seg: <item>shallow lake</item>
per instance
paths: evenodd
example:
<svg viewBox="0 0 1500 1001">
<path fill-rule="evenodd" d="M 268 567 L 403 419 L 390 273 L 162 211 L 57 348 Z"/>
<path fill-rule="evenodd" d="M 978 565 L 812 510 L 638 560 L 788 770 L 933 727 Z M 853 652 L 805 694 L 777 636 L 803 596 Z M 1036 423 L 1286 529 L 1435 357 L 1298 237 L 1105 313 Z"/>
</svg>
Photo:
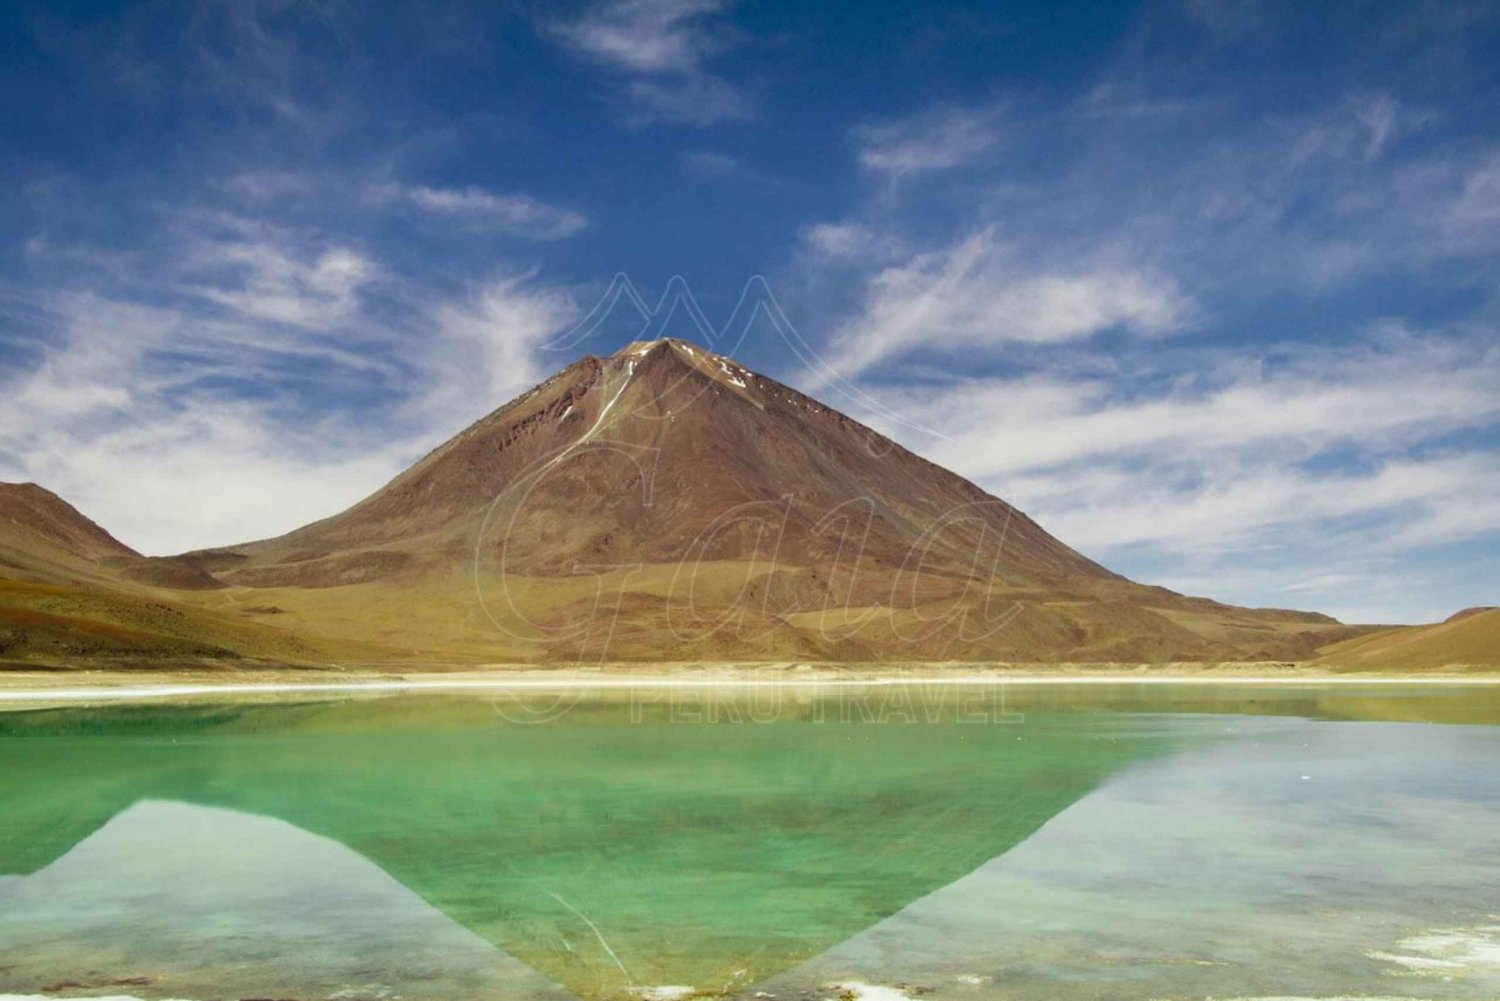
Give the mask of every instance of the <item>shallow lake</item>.
<svg viewBox="0 0 1500 1001">
<path fill-rule="evenodd" d="M 679 997 L 938 999 L 1500 998 L 1500 686 L 1264 683 L 708 687 L 212 700 L 0 712 L 0 997 L 395 999 Z"/>
</svg>

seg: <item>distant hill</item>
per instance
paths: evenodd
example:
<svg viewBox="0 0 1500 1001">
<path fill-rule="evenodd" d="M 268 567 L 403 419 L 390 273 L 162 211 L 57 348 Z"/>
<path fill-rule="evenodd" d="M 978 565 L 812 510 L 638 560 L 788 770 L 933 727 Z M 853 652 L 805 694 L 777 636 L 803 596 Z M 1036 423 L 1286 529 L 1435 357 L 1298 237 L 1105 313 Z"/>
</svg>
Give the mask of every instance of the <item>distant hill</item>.
<svg viewBox="0 0 1500 1001">
<path fill-rule="evenodd" d="M 1325 649 L 1316 663 L 1337 670 L 1369 672 L 1458 670 L 1488 671 L 1500 669 L 1500 607 L 1467 608 L 1439 624 L 1387 629 L 1336 644 Z"/>
<path fill-rule="evenodd" d="M 139 555 L 52 492 L 34 484 L 0 483 L 0 666 L 9 661 L 77 662 L 104 657 L 117 665 L 147 667 L 165 660 L 176 662 L 203 660 L 220 663 L 258 657 L 280 662 L 309 663 L 325 660 L 330 650 L 282 630 L 269 629 L 237 611 L 205 608 L 175 600 L 171 593 L 143 585 L 134 578 L 155 562 Z"/>
<path fill-rule="evenodd" d="M 65 557 L 93 561 L 111 557 L 134 558 L 140 555 L 120 542 L 57 495 L 34 483 L 0 483 L 0 553 L 9 548 L 13 555 L 25 554 L 46 559 Z"/>
<path fill-rule="evenodd" d="M 1236 607 L 1131 582 L 1068 547 L 1015 507 L 812 398 L 689 342 L 668 339 L 631 345 L 607 358 L 587 356 L 470 426 L 353 508 L 277 538 L 159 559 L 140 558 L 74 512 L 67 531 L 38 522 L 29 533 L 69 539 L 70 572 L 40 578 L 50 584 L 84 581 L 235 618 L 342 655 L 429 661 L 514 662 L 747 660 L 1120 662 L 1299 660 L 1362 631 L 1315 613 Z"/>
</svg>

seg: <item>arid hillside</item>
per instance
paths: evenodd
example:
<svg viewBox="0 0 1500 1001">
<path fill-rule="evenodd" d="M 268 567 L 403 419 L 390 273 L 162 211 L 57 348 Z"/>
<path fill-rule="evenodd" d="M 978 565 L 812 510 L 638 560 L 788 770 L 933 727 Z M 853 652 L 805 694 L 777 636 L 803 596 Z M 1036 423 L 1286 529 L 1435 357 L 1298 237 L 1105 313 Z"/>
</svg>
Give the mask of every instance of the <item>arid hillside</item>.
<svg viewBox="0 0 1500 1001">
<path fill-rule="evenodd" d="M 1500 608 L 1485 607 L 1464 610 L 1438 624 L 1382 630 L 1334 645 L 1325 650 L 1317 663 L 1338 670 L 1364 672 L 1420 672 L 1438 670 L 1492 671 L 1500 668 Z"/>
</svg>

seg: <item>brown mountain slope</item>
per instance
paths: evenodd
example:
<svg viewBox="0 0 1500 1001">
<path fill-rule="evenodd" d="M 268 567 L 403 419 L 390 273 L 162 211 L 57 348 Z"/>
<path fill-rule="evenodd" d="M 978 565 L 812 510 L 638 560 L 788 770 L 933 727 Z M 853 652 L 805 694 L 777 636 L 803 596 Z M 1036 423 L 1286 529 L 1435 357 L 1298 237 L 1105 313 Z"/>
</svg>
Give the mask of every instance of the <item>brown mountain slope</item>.
<svg viewBox="0 0 1500 1001">
<path fill-rule="evenodd" d="M 12 557 L 28 556 L 46 561 L 100 560 L 109 557 L 133 558 L 139 555 L 55 494 L 33 483 L 0 483 L 0 550 L 8 550 Z"/>
<path fill-rule="evenodd" d="M 454 437 L 375 494 L 346 511 L 278 538 L 160 561 L 228 587 L 228 598 L 291 610 L 298 627 L 333 637 L 373 640 L 416 657 L 504 660 L 639 659 L 972 659 L 1131 661 L 1294 659 L 1348 632 L 1326 616 L 1237 608 L 1131 583 L 1070 549 L 1013 507 L 799 392 L 684 341 L 664 340 L 631 345 L 609 358 L 586 357 Z"/>
<path fill-rule="evenodd" d="M 256 657 L 282 662 L 318 663 L 334 652 L 284 630 L 268 627 L 235 608 L 216 610 L 183 603 L 175 591 L 149 585 L 157 561 L 140 556 L 56 495 L 35 484 L 0 484 L 0 662 L 76 662 L 81 659 L 109 658 L 114 666 L 147 666 L 165 660 L 237 660 Z M 186 580 L 169 564 L 168 579 Z"/>
<path fill-rule="evenodd" d="M 586 358 L 451 439 L 379 492 L 348 511 L 274 540 L 233 549 L 245 562 L 220 574 L 224 580 L 274 577 L 266 568 L 327 561 L 332 554 L 367 553 L 364 578 L 393 574 L 410 561 L 398 554 L 412 541 L 461 552 L 472 549 L 483 525 L 487 543 L 506 543 L 506 568 L 570 574 L 575 563 L 774 558 L 775 562 L 807 565 L 836 557 L 840 546 L 858 545 L 861 557 L 891 568 L 922 555 L 935 572 L 968 572 L 988 535 L 1003 575 L 1014 582 L 1120 578 L 1064 546 L 1010 506 L 796 391 L 684 342 L 666 340 L 631 347 L 609 359 Z"/>
<path fill-rule="evenodd" d="M 1474 608 L 1465 610 L 1438 624 L 1387 629 L 1333 645 L 1323 650 L 1317 664 L 1336 670 L 1359 671 L 1486 671 L 1500 668 L 1500 608 Z"/>
</svg>

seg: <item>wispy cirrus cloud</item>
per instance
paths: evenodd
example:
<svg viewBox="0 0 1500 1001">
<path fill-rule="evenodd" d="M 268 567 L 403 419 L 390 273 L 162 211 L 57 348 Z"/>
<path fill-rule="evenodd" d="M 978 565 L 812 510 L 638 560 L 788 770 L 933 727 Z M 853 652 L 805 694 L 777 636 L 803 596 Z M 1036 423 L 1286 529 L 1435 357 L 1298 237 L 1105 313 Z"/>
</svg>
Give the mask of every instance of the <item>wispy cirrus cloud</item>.
<svg viewBox="0 0 1500 1001">
<path fill-rule="evenodd" d="M 804 226 L 799 235 L 803 248 L 819 258 L 830 261 L 841 261 L 867 259 L 870 255 L 878 253 L 888 254 L 894 250 L 893 241 L 860 222 L 824 223 L 811 224 Z"/>
<path fill-rule="evenodd" d="M 723 121 L 749 119 L 756 114 L 755 102 L 743 90 L 707 69 L 711 59 L 731 45 L 731 35 L 717 19 L 731 6 L 722 0 L 600 0 L 571 20 L 544 20 L 543 31 L 577 56 L 623 77 L 629 121 L 640 124 L 665 123 L 701 126 Z"/>
<path fill-rule="evenodd" d="M 1061 538 L 1134 577 L 1245 603 L 1324 608 L 1355 620 L 1412 621 L 1490 599 L 1482 575 L 1463 575 L 1477 541 L 1500 541 L 1496 442 L 1500 440 L 1500 360 L 1492 348 L 1500 299 L 1492 262 L 1500 251 L 1500 187 L 1493 133 L 1396 78 L 1345 80 L 1290 112 L 1166 66 L 1144 34 L 1070 94 L 990 93 L 977 104 L 938 102 L 912 116 L 853 132 L 861 196 L 843 216 L 802 227 L 793 274 L 836 303 L 825 322 L 828 367 L 854 384 L 844 399 L 873 424 L 1020 506 Z M 1235 46 L 1251 32 L 1278 32 L 1279 18 L 1257 18 L 1212 43 Z M 1412 575 L 1406 589 L 1390 585 L 1393 573 Z M 1281 585 L 1322 581 L 1294 593 Z"/>
<path fill-rule="evenodd" d="M 743 166 L 738 158 L 727 154 L 709 150 L 693 150 L 682 153 L 679 159 L 687 169 L 695 174 L 706 177 L 728 177 L 743 173 Z"/>
<path fill-rule="evenodd" d="M 860 126 L 854 130 L 858 164 L 868 170 L 898 177 L 945 170 L 968 164 L 994 149 L 1001 139 L 1001 110 L 997 107 L 970 108 L 950 106 L 937 106 L 898 120 Z"/>
<path fill-rule="evenodd" d="M 1019 476 L 1014 487 L 1029 497 L 1029 505 L 1052 510 L 1044 516 L 1050 527 L 1087 550 L 1116 553 L 1141 544 L 1186 555 L 1230 555 L 1296 542 L 1321 559 L 1324 549 L 1309 544 L 1316 539 L 1339 543 L 1364 556 L 1388 554 L 1416 545 L 1464 541 L 1493 532 L 1496 492 L 1486 487 L 1500 470 L 1500 463 L 1479 456 L 1385 461 L 1366 473 L 1314 472 L 1296 467 L 1220 463 L 1234 474 L 1191 486 L 1187 477 L 1143 480 L 1116 469 L 1075 470 L 1049 477 Z M 1468 516 L 1476 504 L 1487 523 Z M 1382 527 L 1371 530 L 1371 517 L 1377 517 Z"/>
<path fill-rule="evenodd" d="M 1340 446 L 1352 446 L 1392 455 L 1421 441 L 1464 428 L 1483 427 L 1500 420 L 1500 353 L 1477 338 L 1426 338 L 1398 335 L 1336 350 L 1290 346 L 1274 367 L 1235 363 L 1217 350 L 1189 351 L 1172 365 L 1135 358 L 1136 371 L 1124 360 L 1108 377 L 1059 378 L 1040 375 L 958 381 L 946 387 L 887 391 L 890 399 L 934 427 L 943 427 L 951 440 L 928 448 L 937 460 L 984 479 L 1090 461 L 1133 463 L 1164 457 L 1209 461 L 1234 450 L 1273 451 L 1278 459 L 1299 462 Z M 1162 391 L 1150 392 L 1136 387 L 1161 382 L 1163 371 L 1173 373 Z"/>
<path fill-rule="evenodd" d="M 305 419 L 305 411 L 287 405 L 291 388 L 278 378 L 280 351 L 248 349 L 236 326 L 194 307 L 146 306 L 89 293 L 57 292 L 46 297 L 50 342 L 34 365 L 7 372 L 0 384 L 0 479 L 37 481 L 62 494 L 135 548 L 158 555 L 265 533 L 261 530 L 320 516 L 319 508 L 345 506 L 394 468 L 395 447 L 338 421 Z M 223 390 L 226 378 L 262 383 L 260 398 L 246 398 Z M 329 387 L 337 384 L 345 370 L 326 356 L 318 366 Z"/>
<path fill-rule="evenodd" d="M 1347 566 L 1373 584 L 1371 565 L 1400 566 L 1412 552 L 1500 536 L 1500 456 L 1463 445 L 1466 436 L 1492 434 L 1500 425 L 1500 352 L 1483 332 L 1428 334 L 1376 331 L 1355 346 L 1332 349 L 1288 344 L 1274 353 L 1275 364 L 1254 365 L 1214 348 L 1190 349 L 1170 359 L 1132 356 L 1107 378 L 1039 374 L 866 387 L 881 404 L 912 422 L 884 428 L 933 459 L 1018 504 L 1060 537 L 1117 567 L 1124 559 L 1158 567 L 1154 575 L 1164 583 L 1245 601 L 1295 604 L 1306 596 L 1294 591 L 1268 600 L 1268 576 L 1251 588 L 1235 578 L 1244 566 L 1275 567 L 1284 585 Z M 1379 606 L 1346 587 L 1343 613 L 1388 620 L 1412 617 L 1413 603 Z M 921 440 L 911 425 L 943 428 L 944 439 Z M 878 411 L 865 416 L 876 427 L 891 423 Z"/>
<path fill-rule="evenodd" d="M 202 241 L 186 266 L 191 275 L 203 277 L 189 285 L 192 293 L 251 318 L 313 329 L 329 329 L 347 320 L 357 308 L 361 289 L 377 276 L 377 268 L 371 260 L 349 247 L 333 246 L 302 256 L 274 238 L 258 238 Z"/>
<path fill-rule="evenodd" d="M 700 70 L 704 61 L 718 46 L 703 23 L 703 18 L 724 12 L 725 4 L 720 0 L 617 0 L 607 3 L 596 3 L 575 20 L 554 22 L 547 27 L 555 36 L 581 53 L 608 65 L 633 72 L 690 74 Z"/>
<path fill-rule="evenodd" d="M 960 248 L 968 235 L 988 227 L 1023 259 L 1094 261 L 1105 247 L 1112 258 L 1160 279 L 1194 301 L 1316 295 L 1386 276 L 1469 261 L 1500 251 L 1500 185 L 1494 141 L 1437 145 L 1430 134 L 1441 122 L 1432 111 L 1383 90 L 1362 88 L 1330 95 L 1296 115 L 1236 117 L 1232 100 L 1211 94 L 1191 95 L 1141 83 L 1135 67 L 1122 83 L 1107 80 L 1054 106 L 1014 104 L 1004 115 L 1004 163 L 984 161 L 995 140 L 982 128 L 953 124 L 994 121 L 996 102 L 969 107 L 940 104 L 864 137 L 853 156 L 869 182 L 863 199 L 843 218 L 820 223 L 819 232 L 864 232 L 866 245 Z M 938 177 L 942 184 L 890 184 Z M 1451 273 L 1467 278 L 1480 272 L 1465 267 Z M 889 268 L 888 258 L 865 263 Z"/>
<path fill-rule="evenodd" d="M 347 220 L 397 216 L 409 221 L 436 220 L 467 233 L 508 236 L 537 241 L 555 241 L 573 237 L 587 230 L 592 222 L 586 213 L 553 203 L 523 190 L 496 190 L 478 185 L 452 187 L 388 179 L 389 170 L 364 172 L 359 170 L 307 174 L 281 169 L 243 171 L 217 183 L 216 187 L 238 206 L 241 215 L 276 218 L 300 214 L 342 215 Z"/>
<path fill-rule="evenodd" d="M 114 269 L 93 271 L 91 292 L 60 286 L 30 296 L 39 342 L 28 361 L 0 374 L 0 479 L 38 481 L 54 489 L 141 552 L 163 554 L 275 535 L 340 510 L 369 493 L 439 441 L 536 382 L 545 374 L 536 349 L 578 315 L 569 291 L 527 272 L 440 289 L 320 235 L 233 220 L 192 219 L 178 222 L 180 238 L 149 260 L 136 262 L 123 283 Z"/>
<path fill-rule="evenodd" d="M 576 235 L 589 225 L 589 219 L 580 212 L 555 206 L 526 193 L 496 193 L 472 186 L 461 188 L 443 188 L 420 185 L 407 186 L 388 184 L 375 188 L 377 201 L 406 203 L 424 212 L 454 220 L 475 228 L 492 230 L 538 240 L 558 240 Z"/>
<path fill-rule="evenodd" d="M 941 250 L 922 253 L 870 275 L 858 311 L 835 332 L 831 347 L 835 370 L 848 377 L 881 362 L 917 350 L 948 352 L 999 349 L 1008 344 L 1057 344 L 1081 340 L 1114 328 L 1154 337 L 1186 328 L 1194 306 L 1171 278 L 1104 259 L 1071 267 L 1041 268 L 1024 260 L 1015 247 L 998 242 L 992 230 L 983 230 Z M 869 239 L 859 229 L 820 230 L 813 239 L 825 249 L 845 253 Z"/>
<path fill-rule="evenodd" d="M 556 363 L 553 355 L 544 360 L 538 352 L 556 335 L 578 321 L 582 311 L 567 290 L 539 281 L 534 272 L 487 281 L 469 294 L 434 304 L 426 314 L 440 335 L 440 349 L 426 356 L 423 378 L 424 391 L 407 408 L 424 419 L 420 423 L 435 430 L 446 427 L 454 430 L 518 395 L 551 374 L 546 366 Z"/>
<path fill-rule="evenodd" d="M 1418 622 L 1439 620 L 1463 605 L 1493 601 L 1492 576 L 1475 557 L 1492 549 L 1500 534 L 1500 463 L 1491 455 L 1457 452 L 1420 458 L 1387 457 L 1361 469 L 1332 469 L 1255 459 L 1235 451 L 1207 468 L 1190 464 L 1166 470 L 1156 465 L 1136 473 L 1114 466 L 1080 467 L 1008 478 L 1011 493 L 1050 530 L 1119 567 L 1175 589 L 1243 604 L 1317 608 L 1349 622 Z"/>
<path fill-rule="evenodd" d="M 1496 152 L 1493 156 L 1475 165 L 1462 180 L 1461 189 L 1450 205 L 1447 217 L 1452 226 L 1464 229 L 1475 227 L 1485 227 L 1491 230 L 1500 219 L 1500 152 Z"/>
</svg>

